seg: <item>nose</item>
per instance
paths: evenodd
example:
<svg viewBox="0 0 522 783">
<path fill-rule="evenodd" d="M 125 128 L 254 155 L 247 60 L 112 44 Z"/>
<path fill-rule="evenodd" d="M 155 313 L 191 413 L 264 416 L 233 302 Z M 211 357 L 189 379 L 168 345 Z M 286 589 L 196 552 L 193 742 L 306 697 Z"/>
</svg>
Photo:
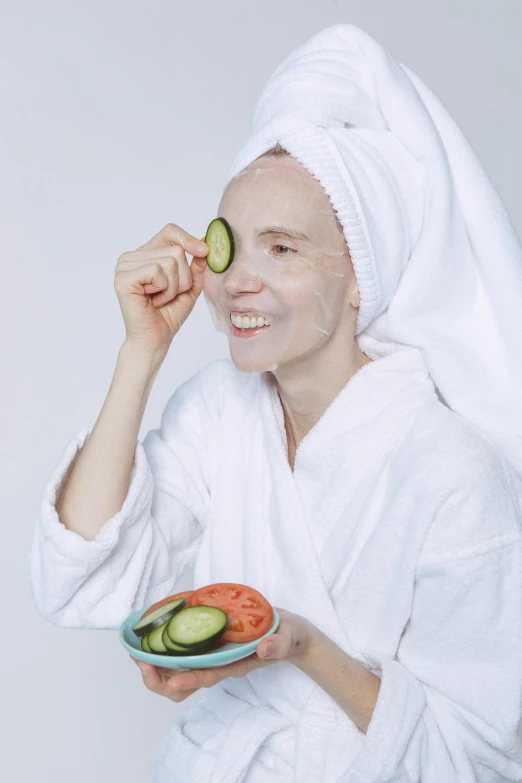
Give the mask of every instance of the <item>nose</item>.
<svg viewBox="0 0 522 783">
<path fill-rule="evenodd" d="M 224 274 L 224 279 L 223 284 L 226 291 L 231 295 L 236 295 L 245 292 L 257 292 L 262 289 L 263 284 L 257 273 L 254 265 L 246 258 L 241 259 L 236 257 L 229 268 Z"/>
</svg>

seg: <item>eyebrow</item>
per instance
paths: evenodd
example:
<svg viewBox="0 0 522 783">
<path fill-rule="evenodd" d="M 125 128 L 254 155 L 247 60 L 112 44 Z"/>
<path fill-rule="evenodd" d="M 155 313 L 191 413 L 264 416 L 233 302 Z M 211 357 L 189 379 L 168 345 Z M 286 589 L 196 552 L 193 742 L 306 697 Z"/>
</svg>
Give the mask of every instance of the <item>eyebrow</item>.
<svg viewBox="0 0 522 783">
<path fill-rule="evenodd" d="M 308 241 L 309 242 L 311 241 L 308 236 L 291 228 L 282 226 L 268 226 L 264 227 L 257 231 L 257 235 L 258 236 L 269 233 L 275 233 L 285 235 L 296 240 Z M 256 233 L 254 230 L 254 237 Z"/>
<path fill-rule="evenodd" d="M 252 236 L 254 238 L 257 236 L 261 236 L 265 234 L 274 233 L 284 235 L 296 240 L 306 241 L 311 243 L 311 239 L 306 235 L 289 227 L 281 226 L 266 226 L 259 229 L 254 229 Z M 239 238 L 234 228 L 230 226 L 236 247 L 239 247 Z"/>
</svg>

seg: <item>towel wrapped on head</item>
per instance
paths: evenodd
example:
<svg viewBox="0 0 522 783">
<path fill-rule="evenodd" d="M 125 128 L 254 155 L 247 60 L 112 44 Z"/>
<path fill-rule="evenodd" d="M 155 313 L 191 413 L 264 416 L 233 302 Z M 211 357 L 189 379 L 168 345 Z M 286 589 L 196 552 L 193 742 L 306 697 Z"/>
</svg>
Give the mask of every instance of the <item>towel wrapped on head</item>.
<svg viewBox="0 0 522 783">
<path fill-rule="evenodd" d="M 359 347 L 373 359 L 410 345 L 420 350 L 443 403 L 474 424 L 495 447 L 504 450 L 522 481 L 522 249 L 505 209 L 484 168 L 460 129 L 441 103 L 412 71 L 399 63 L 369 35 L 353 25 L 336 24 L 320 32 L 290 54 L 274 71 L 256 105 L 250 136 L 230 166 L 224 187 L 247 165 L 278 143 L 320 181 L 336 212 L 346 238 L 361 298 L 356 331 Z"/>
</svg>

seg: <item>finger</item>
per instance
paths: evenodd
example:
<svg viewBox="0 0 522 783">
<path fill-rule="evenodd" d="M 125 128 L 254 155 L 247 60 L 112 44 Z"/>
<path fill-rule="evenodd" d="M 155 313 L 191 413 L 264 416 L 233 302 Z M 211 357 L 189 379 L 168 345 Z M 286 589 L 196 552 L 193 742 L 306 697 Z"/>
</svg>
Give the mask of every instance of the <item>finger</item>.
<svg viewBox="0 0 522 783">
<path fill-rule="evenodd" d="M 161 694 L 163 684 L 162 679 L 155 666 L 141 662 L 140 663 L 140 668 L 144 684 L 145 684 L 147 688 L 156 693 Z"/>
<path fill-rule="evenodd" d="M 148 665 L 130 655 L 131 660 L 141 669 L 143 681 L 147 688 L 158 695 L 165 696 L 176 702 L 183 701 L 199 688 L 184 689 L 180 689 L 176 686 L 174 687 L 169 687 L 169 678 L 172 673 L 172 669 Z M 155 670 L 157 678 L 153 675 Z"/>
<path fill-rule="evenodd" d="M 210 249 L 209 245 L 206 243 L 206 239 L 204 235 L 199 241 L 198 250 L 198 256 L 206 258 Z M 204 248 L 203 250 L 200 248 Z"/>
<path fill-rule="evenodd" d="M 168 281 L 167 287 L 163 291 L 155 292 L 152 296 L 152 302 L 154 306 L 161 307 L 175 297 L 179 291 L 178 270 L 178 265 L 176 260 L 164 258 L 159 261 L 166 276 Z"/>
<path fill-rule="evenodd" d="M 205 270 L 207 263 L 205 258 L 194 257 L 190 265 L 190 270 L 192 281 L 192 294 L 197 299 L 201 293 L 203 288 L 203 282 Z"/>
<path fill-rule="evenodd" d="M 210 250 L 210 248 L 206 241 L 205 237 L 198 240 L 196 257 L 201 257 L 206 258 Z"/>
<path fill-rule="evenodd" d="M 198 688 L 186 689 L 180 689 L 177 687 L 171 688 L 167 681 L 164 686 L 164 689 L 161 695 L 163 695 L 175 702 L 179 702 L 183 701 L 198 690 Z"/>
<path fill-rule="evenodd" d="M 170 245 L 179 245 L 185 250 L 194 255 L 201 254 L 205 255 L 208 251 L 208 246 L 186 231 L 176 224 L 168 223 L 155 235 L 146 243 L 136 250 L 141 250 L 147 248 L 157 248 Z"/>
<path fill-rule="evenodd" d="M 162 301 L 162 305 L 173 298 L 172 294 L 174 290 L 178 293 L 182 293 L 191 289 L 193 284 L 192 276 L 185 252 L 180 246 L 174 246 L 170 248 L 163 248 L 152 250 L 124 252 L 119 258 L 116 267 L 116 277 L 125 272 L 133 271 L 141 266 L 157 263 L 161 265 L 169 278 L 169 285 L 165 292 L 150 292 L 154 293 L 168 293 L 167 297 Z M 195 257 L 194 261 L 205 264 L 207 259 Z"/>
<path fill-rule="evenodd" d="M 265 662 L 252 653 L 243 659 L 229 664 L 208 669 L 199 669 L 183 674 L 176 673 L 172 678 L 172 687 L 176 685 L 182 688 L 201 687 L 211 687 L 221 681 L 229 677 L 242 677 L 254 669 L 264 665 Z"/>
<path fill-rule="evenodd" d="M 278 651 L 281 658 L 285 658 L 285 648 L 290 646 L 289 640 L 280 644 L 278 638 L 274 635 L 265 637 L 256 649 L 257 655 L 263 660 L 265 660 L 276 653 Z"/>
<path fill-rule="evenodd" d="M 170 286 L 164 291 L 159 292 L 152 297 L 152 302 L 156 307 L 160 307 L 168 303 L 175 298 L 183 308 L 185 305 L 185 299 L 189 299 L 193 305 L 203 289 L 204 270 L 207 264 L 205 258 L 194 257 L 190 265 L 181 263 L 175 270 L 179 276 L 176 282 L 176 297 L 172 296 Z"/>
<path fill-rule="evenodd" d="M 180 294 L 190 291 L 193 285 L 191 270 L 187 260 L 185 252 L 181 248 L 177 248 L 181 254 L 181 258 L 177 264 L 177 292 Z"/>
<path fill-rule="evenodd" d="M 130 251 L 126 251 L 119 256 L 117 266 L 127 268 L 133 268 L 137 265 L 143 264 L 144 261 L 152 261 L 160 258 L 171 257 L 188 263 L 185 251 L 178 245 L 166 246 L 156 248 Z"/>
<path fill-rule="evenodd" d="M 212 670 L 198 670 L 183 674 L 177 673 L 169 678 L 167 682 L 167 687 L 171 690 L 175 690 L 179 689 L 184 691 L 191 689 L 196 690 L 202 687 L 211 687 L 211 684 L 215 684 L 219 681 L 216 679 L 211 683 L 212 676 L 208 673 Z"/>
<path fill-rule="evenodd" d="M 144 264 L 136 269 L 121 270 L 117 270 L 115 276 L 115 288 L 117 292 L 122 291 L 128 291 L 136 294 L 147 295 L 162 292 L 168 288 L 169 280 L 165 271 L 162 265 L 159 261 L 153 261 L 148 264 Z"/>
</svg>

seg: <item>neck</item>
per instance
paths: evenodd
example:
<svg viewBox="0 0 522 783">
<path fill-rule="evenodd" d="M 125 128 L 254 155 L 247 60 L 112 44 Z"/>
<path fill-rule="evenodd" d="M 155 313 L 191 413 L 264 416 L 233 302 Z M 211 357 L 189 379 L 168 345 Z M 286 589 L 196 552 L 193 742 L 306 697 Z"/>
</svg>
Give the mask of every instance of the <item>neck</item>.
<svg viewBox="0 0 522 783">
<path fill-rule="evenodd" d="M 317 352 L 280 365 L 273 373 L 276 381 L 284 413 L 288 444 L 296 449 L 305 436 L 319 420 L 335 398 L 346 385 L 352 376 L 363 366 L 373 361 L 359 349 L 357 342 L 353 340 L 349 346 L 345 346 L 344 352 L 328 350 L 328 343 Z"/>
</svg>

